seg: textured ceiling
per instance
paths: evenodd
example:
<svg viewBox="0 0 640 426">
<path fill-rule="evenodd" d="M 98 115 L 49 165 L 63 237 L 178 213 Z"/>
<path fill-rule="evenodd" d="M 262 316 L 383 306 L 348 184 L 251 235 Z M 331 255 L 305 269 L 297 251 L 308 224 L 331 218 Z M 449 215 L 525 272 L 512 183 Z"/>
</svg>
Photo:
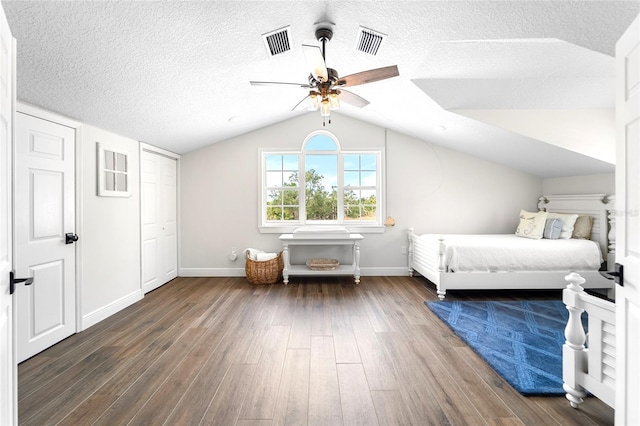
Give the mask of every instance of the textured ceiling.
<svg viewBox="0 0 640 426">
<path fill-rule="evenodd" d="M 614 108 L 614 49 L 616 41 L 640 11 L 640 1 L 261 1 L 1 1 L 18 45 L 18 99 L 111 131 L 182 154 L 301 114 L 304 110 L 290 111 L 307 93 L 298 87 L 261 87 L 248 85 L 249 79 L 306 83 L 307 72 L 301 44 L 317 44 L 314 35 L 317 21 L 334 22 L 334 36 L 327 46 L 327 64 L 343 75 L 397 63 L 401 76 L 351 89 L 372 103 L 361 110 L 344 104 L 334 120 L 342 114 L 501 163 L 541 177 L 612 172 L 612 164 L 455 113 L 456 109 L 557 109 Z M 354 46 L 359 25 L 388 35 L 377 57 L 355 51 Z M 262 34 L 290 25 L 292 51 L 270 58 L 267 54 Z"/>
</svg>

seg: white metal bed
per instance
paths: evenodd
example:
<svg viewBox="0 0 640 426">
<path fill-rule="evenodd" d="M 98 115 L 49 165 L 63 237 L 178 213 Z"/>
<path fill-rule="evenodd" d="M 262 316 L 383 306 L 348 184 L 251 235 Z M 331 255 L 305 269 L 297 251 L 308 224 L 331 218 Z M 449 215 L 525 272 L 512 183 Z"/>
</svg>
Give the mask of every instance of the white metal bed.
<svg viewBox="0 0 640 426">
<path fill-rule="evenodd" d="M 439 239 L 439 245 L 434 249 L 426 245 L 411 227 L 408 234 L 409 243 L 408 256 L 410 277 L 415 271 L 436 285 L 439 298 L 444 299 L 447 290 L 524 289 L 563 289 L 566 284 L 563 278 L 572 270 L 556 271 L 537 270 L 484 272 L 453 272 L 448 269 L 445 246 L 446 242 L 444 237 Z M 614 197 L 603 194 L 588 194 L 584 195 L 557 195 L 540 197 L 538 207 L 540 211 L 589 215 L 593 220 L 591 240 L 597 242 L 605 262 L 612 266 L 615 252 L 615 234 L 613 209 Z M 586 279 L 585 287 L 609 289 L 609 297 L 613 298 L 614 282 L 602 276 L 597 269 L 577 271 Z"/>
</svg>

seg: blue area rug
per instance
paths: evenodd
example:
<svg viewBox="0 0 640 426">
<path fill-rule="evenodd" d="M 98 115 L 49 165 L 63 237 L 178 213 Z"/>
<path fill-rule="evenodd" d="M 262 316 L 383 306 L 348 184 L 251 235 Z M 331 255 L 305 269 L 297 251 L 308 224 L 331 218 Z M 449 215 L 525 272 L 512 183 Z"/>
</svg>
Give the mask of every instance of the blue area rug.
<svg viewBox="0 0 640 426">
<path fill-rule="evenodd" d="M 547 301 L 504 301 L 460 302 L 450 301 L 424 302 L 427 306 L 513 387 L 523 395 L 564 395 L 562 375 L 562 346 L 565 342 L 564 331 L 568 317 L 568 312 L 562 301 L 555 300 Z M 586 321 L 586 312 L 581 320 Z"/>
</svg>

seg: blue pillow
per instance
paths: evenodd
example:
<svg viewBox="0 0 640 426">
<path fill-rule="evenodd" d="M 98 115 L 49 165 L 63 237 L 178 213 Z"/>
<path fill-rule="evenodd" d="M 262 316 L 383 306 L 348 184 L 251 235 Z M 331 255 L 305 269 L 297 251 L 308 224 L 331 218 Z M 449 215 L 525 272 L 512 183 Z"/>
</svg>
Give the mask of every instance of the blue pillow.
<svg viewBox="0 0 640 426">
<path fill-rule="evenodd" d="M 559 239 L 562 231 L 563 224 L 561 220 L 556 218 L 551 219 L 547 219 L 545 225 L 543 234 L 543 238 L 550 239 Z"/>
</svg>

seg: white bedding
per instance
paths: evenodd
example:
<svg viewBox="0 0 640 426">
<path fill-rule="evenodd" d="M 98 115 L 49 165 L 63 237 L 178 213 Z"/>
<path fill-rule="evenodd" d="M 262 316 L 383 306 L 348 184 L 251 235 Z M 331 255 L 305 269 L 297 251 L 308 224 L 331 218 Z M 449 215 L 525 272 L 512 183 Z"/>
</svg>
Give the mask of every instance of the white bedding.
<svg viewBox="0 0 640 426">
<path fill-rule="evenodd" d="M 446 234 L 448 235 L 426 234 L 419 237 L 437 252 L 440 238 L 444 238 L 445 246 L 446 272 L 500 272 L 523 271 L 597 271 L 600 267 L 603 260 L 599 246 L 595 241 L 580 239 L 531 239 L 519 237 L 512 234 L 474 235 Z"/>
</svg>

